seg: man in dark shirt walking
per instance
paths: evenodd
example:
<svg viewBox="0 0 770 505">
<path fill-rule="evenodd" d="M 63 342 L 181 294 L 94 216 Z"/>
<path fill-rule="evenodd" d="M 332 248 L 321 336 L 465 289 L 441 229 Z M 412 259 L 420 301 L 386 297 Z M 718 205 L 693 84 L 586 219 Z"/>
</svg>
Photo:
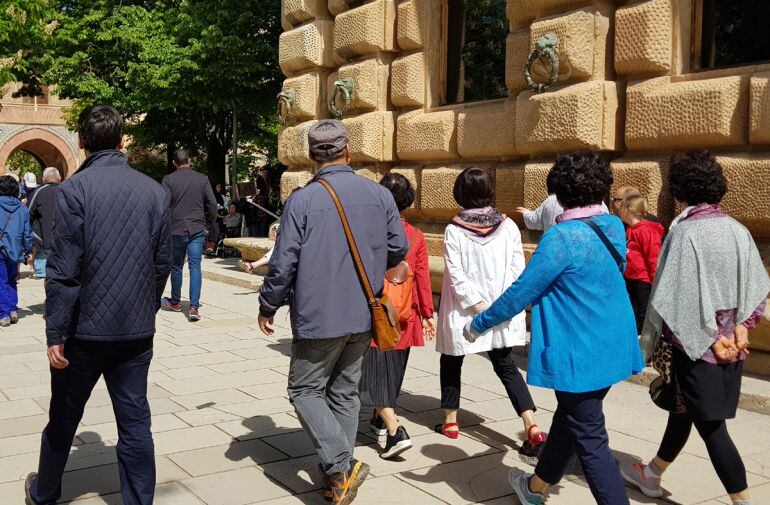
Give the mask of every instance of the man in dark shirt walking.
<svg viewBox="0 0 770 505">
<path fill-rule="evenodd" d="M 180 149 L 175 153 L 174 164 L 178 170 L 164 177 L 162 184 L 168 193 L 171 209 L 171 226 L 173 238 L 173 265 L 171 271 L 171 281 L 172 287 L 171 298 L 164 298 L 162 304 L 164 310 L 181 312 L 181 290 L 185 257 L 187 257 L 190 280 L 189 296 L 190 304 L 188 319 L 193 322 L 200 320 L 199 309 L 202 280 L 201 267 L 202 256 L 205 243 L 207 218 L 209 223 L 215 223 L 217 216 L 217 203 L 208 178 L 190 168 L 190 157 L 185 150 Z"/>
<path fill-rule="evenodd" d="M 34 269 L 35 278 L 45 278 L 47 258 L 52 246 L 52 232 L 54 217 L 56 197 L 58 187 L 61 182 L 61 175 L 56 167 L 47 167 L 43 173 L 43 185 L 35 191 L 29 204 L 30 220 L 35 238 Z"/>
<path fill-rule="evenodd" d="M 78 118 L 79 146 L 86 151 L 87 158 L 75 174 L 59 186 L 57 193 L 52 252 L 48 259 L 46 287 L 46 332 L 51 373 L 51 398 L 48 424 L 43 432 L 38 472 L 29 475 L 25 483 L 27 505 L 52 505 L 60 498 L 63 474 L 75 434 L 91 392 L 103 375 L 111 399 L 118 428 L 117 456 L 122 498 L 124 505 L 152 505 L 156 480 L 150 409 L 147 400 L 148 372 L 152 356 L 155 319 L 171 266 L 171 247 L 167 196 L 159 184 L 131 167 L 121 150 L 123 120 L 116 109 L 106 106 L 87 107 Z"/>
</svg>

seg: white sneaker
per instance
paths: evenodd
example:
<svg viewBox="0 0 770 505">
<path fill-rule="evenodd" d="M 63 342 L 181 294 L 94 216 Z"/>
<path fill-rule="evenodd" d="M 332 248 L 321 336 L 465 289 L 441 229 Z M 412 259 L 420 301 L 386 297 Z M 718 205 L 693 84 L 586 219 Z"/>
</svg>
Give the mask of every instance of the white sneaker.
<svg viewBox="0 0 770 505">
<path fill-rule="evenodd" d="M 620 465 L 620 472 L 623 478 L 626 482 L 635 486 L 647 497 L 656 498 L 662 497 L 664 493 L 661 484 L 661 478 L 649 475 L 649 472 L 645 471 L 645 465 L 641 463 L 633 464 L 626 463 Z"/>
</svg>

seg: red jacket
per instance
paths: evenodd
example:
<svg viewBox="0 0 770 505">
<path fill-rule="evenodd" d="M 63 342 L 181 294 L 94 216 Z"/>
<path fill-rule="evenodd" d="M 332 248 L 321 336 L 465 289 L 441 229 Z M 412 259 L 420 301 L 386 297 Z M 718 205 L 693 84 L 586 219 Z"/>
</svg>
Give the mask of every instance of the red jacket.
<svg viewBox="0 0 770 505">
<path fill-rule="evenodd" d="M 652 284 L 656 273 L 659 254 L 661 250 L 664 228 L 660 223 L 643 220 L 633 226 L 628 228 L 626 232 L 628 249 L 627 260 L 627 266 L 624 277 L 631 280 L 638 280 Z"/>
</svg>

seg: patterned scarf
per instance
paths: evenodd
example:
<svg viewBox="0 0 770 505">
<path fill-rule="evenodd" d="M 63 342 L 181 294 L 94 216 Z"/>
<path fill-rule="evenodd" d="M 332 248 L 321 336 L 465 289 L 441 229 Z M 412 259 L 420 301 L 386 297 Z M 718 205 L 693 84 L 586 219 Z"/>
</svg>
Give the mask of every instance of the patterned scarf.
<svg viewBox="0 0 770 505">
<path fill-rule="evenodd" d="M 485 236 L 490 234 L 498 228 L 506 218 L 506 215 L 501 213 L 495 208 L 489 206 L 482 208 L 462 210 L 453 220 L 451 223 L 474 233 L 480 236 Z"/>
</svg>

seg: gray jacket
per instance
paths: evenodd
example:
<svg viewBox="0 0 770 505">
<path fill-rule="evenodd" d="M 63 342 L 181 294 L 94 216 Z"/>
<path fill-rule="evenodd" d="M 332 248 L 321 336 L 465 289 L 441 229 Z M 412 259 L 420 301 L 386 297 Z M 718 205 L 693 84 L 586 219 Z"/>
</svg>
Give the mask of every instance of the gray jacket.
<svg viewBox="0 0 770 505">
<path fill-rule="evenodd" d="M 287 303 L 290 307 L 293 332 L 297 339 L 326 339 L 371 331 L 371 317 L 367 301 L 356 273 L 339 215 L 331 197 L 320 183 L 314 182 L 292 195 L 286 202 L 279 234 L 266 277 L 260 293 L 260 315 L 272 317 L 279 307 Z M 394 266 L 406 256 L 408 243 L 396 205 L 390 192 L 382 186 L 356 175 L 350 167 L 343 165 L 324 167 L 316 176 L 329 182 L 338 194 L 346 213 L 369 279 L 376 294 L 382 291 L 386 268 Z"/>
</svg>

